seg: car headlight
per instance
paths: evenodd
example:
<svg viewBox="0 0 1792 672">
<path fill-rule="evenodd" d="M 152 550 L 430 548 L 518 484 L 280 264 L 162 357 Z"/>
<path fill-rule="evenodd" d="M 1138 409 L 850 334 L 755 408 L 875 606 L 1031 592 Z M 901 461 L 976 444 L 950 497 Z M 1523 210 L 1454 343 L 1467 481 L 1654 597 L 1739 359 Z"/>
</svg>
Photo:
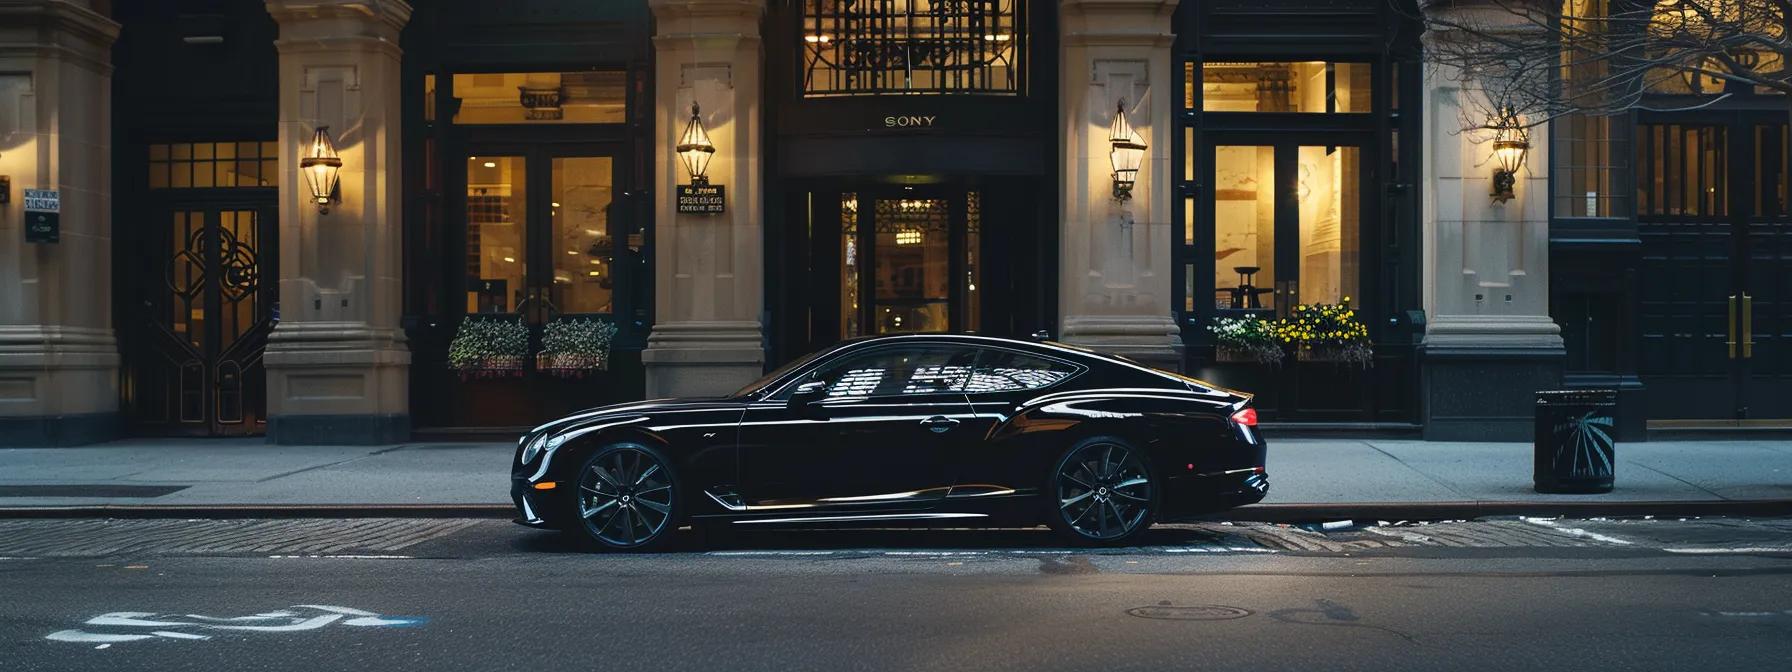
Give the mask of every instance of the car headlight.
<svg viewBox="0 0 1792 672">
<path fill-rule="evenodd" d="M 525 448 L 521 457 L 521 463 L 526 464 L 533 462 L 544 450 L 553 451 L 566 441 L 567 436 L 561 434 L 548 434 L 537 438 L 529 443 Z"/>
</svg>

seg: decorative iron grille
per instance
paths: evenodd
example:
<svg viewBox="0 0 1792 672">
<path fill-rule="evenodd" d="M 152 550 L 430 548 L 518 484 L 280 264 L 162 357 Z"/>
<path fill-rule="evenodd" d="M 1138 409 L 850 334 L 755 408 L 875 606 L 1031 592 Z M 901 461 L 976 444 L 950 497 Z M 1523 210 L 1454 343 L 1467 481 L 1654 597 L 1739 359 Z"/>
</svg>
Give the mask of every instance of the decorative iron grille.
<svg viewBox="0 0 1792 672">
<path fill-rule="evenodd" d="M 889 94 L 950 94 L 955 93 L 1017 95 L 1024 91 L 1025 0 L 802 0 L 801 34 L 804 50 L 803 92 L 806 97 Z"/>
</svg>

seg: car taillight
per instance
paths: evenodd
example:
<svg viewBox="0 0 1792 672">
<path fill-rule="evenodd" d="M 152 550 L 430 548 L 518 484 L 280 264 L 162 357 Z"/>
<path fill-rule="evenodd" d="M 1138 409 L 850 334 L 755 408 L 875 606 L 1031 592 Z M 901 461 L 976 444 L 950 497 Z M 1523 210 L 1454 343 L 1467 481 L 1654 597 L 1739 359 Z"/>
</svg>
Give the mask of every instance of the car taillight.
<svg viewBox="0 0 1792 672">
<path fill-rule="evenodd" d="M 1246 407 L 1235 412 L 1230 417 L 1233 422 L 1239 425 L 1249 427 L 1254 427 L 1257 423 L 1257 413 L 1254 408 Z"/>
</svg>

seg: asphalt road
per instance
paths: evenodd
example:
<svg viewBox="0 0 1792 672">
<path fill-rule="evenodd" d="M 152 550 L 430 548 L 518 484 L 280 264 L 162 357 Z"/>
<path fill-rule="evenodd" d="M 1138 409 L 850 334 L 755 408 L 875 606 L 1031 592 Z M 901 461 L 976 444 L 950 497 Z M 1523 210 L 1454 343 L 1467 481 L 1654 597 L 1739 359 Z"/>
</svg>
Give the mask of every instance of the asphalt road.
<svg viewBox="0 0 1792 672">
<path fill-rule="evenodd" d="M 216 535 L 212 548 L 234 549 L 223 535 L 254 537 L 272 527 L 129 529 L 132 535 L 157 542 L 120 553 L 93 541 L 85 553 L 77 542 L 102 537 L 69 521 L 31 523 L 77 534 L 62 542 L 23 524 L 0 532 L 0 670 L 792 670 L 1587 669 L 1781 670 L 1792 656 L 1792 559 L 1783 522 L 1550 522 L 1389 528 L 1372 534 L 1304 534 L 1332 546 L 1271 548 L 1265 540 L 1290 529 L 1218 533 L 1201 529 L 1161 531 L 1148 547 L 1095 552 L 1056 548 L 1044 533 L 1027 531 L 769 534 L 661 555 L 571 554 L 551 536 L 493 524 L 382 528 L 386 538 L 423 538 L 390 554 L 173 551 L 182 534 Z M 1349 546 L 1353 538 L 1457 539 L 1454 545 Z M 34 556 L 6 555 L 8 538 L 34 546 Z"/>
</svg>

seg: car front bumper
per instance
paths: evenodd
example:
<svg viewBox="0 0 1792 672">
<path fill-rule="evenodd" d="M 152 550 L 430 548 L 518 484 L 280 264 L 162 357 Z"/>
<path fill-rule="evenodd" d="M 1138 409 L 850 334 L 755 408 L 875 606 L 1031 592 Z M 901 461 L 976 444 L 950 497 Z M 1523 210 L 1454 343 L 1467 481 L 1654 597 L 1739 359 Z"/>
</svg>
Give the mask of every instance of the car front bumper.
<svg viewBox="0 0 1792 672">
<path fill-rule="evenodd" d="M 542 529 L 558 529 L 559 525 L 554 519 L 554 512 L 559 510 L 559 489 L 539 490 L 527 478 L 512 478 L 511 496 L 518 515 L 512 522 L 522 525 Z"/>
</svg>

